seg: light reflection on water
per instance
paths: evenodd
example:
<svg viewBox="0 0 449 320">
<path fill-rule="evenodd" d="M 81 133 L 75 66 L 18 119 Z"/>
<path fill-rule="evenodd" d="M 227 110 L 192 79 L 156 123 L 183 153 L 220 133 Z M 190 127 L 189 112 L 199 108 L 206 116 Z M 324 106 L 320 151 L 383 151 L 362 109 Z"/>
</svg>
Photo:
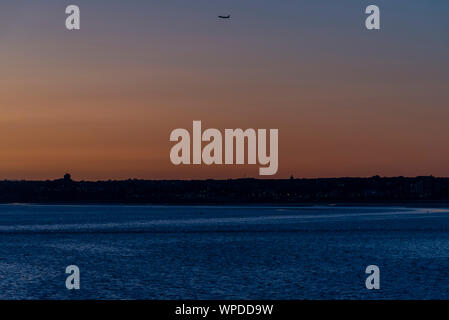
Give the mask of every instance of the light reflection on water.
<svg viewBox="0 0 449 320">
<path fill-rule="evenodd" d="M 381 298 L 408 299 L 449 298 L 449 210 L 396 207 L 224 207 L 200 206 L 196 207 L 144 206 L 60 206 L 0 205 L 0 298 L 7 299 L 342 299 L 364 299 Z M 82 290 L 74 292 L 65 289 L 65 267 L 71 264 L 79 265 L 82 276 Z M 377 264 L 381 270 L 381 291 L 369 291 L 364 288 L 365 266 Z"/>
</svg>

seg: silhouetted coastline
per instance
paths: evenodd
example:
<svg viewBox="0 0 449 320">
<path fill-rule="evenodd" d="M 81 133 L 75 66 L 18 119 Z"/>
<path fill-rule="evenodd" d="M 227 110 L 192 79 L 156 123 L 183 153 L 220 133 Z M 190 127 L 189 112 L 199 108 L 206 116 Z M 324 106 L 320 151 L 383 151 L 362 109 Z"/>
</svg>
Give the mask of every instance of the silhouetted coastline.
<svg viewBox="0 0 449 320">
<path fill-rule="evenodd" d="M 410 178 L 404 177 L 398 177 L 386 178 L 377 176 L 369 178 L 334 178 L 267 180 L 255 179 L 207 180 L 143 180 L 99 181 L 95 182 L 83 181 L 74 181 L 67 174 L 64 179 L 41 181 L 14 181 L 8 180 L 0 181 L 0 203 L 91 204 L 95 203 L 100 204 L 300 204 L 323 203 L 371 203 L 449 202 L 449 178 L 438 178 L 430 176 Z"/>
</svg>

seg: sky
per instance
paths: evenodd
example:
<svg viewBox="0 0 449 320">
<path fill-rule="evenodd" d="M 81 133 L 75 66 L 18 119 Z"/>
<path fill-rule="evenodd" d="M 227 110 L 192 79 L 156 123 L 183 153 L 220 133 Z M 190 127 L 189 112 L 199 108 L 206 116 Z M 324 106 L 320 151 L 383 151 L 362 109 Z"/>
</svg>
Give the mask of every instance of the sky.
<svg viewBox="0 0 449 320">
<path fill-rule="evenodd" d="M 259 166 L 174 166 L 170 161 L 170 132 L 178 127 L 192 130 L 192 120 L 201 120 L 204 128 L 250 128 L 279 129 L 279 172 L 271 178 L 306 177 L 449 175 L 449 2 L 444 0 L 305 1 L 295 0 L 158 0 L 88 0 L 59 1 L 53 0 L 2 0 L 0 4 L 0 179 L 55 179 L 69 171 L 76 180 L 144 178 L 149 179 L 187 179 L 257 177 Z M 381 31 L 369 31 L 364 28 L 365 8 L 372 3 L 381 8 Z M 65 6 L 76 3 L 81 9 L 81 31 L 65 30 Z M 217 15 L 232 15 L 231 20 L 220 20 Z"/>
</svg>

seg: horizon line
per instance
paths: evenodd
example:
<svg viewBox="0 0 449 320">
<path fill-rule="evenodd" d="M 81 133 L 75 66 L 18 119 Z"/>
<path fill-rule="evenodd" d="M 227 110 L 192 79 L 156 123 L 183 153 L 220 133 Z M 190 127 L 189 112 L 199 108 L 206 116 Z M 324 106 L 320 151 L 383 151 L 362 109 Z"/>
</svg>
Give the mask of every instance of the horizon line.
<svg viewBox="0 0 449 320">
<path fill-rule="evenodd" d="M 247 180 L 270 181 L 280 181 L 284 180 L 288 181 L 295 180 L 315 180 L 348 179 L 400 179 L 398 178 L 407 179 L 429 178 L 442 179 L 449 179 L 449 176 L 420 175 L 418 176 L 382 176 L 378 175 L 370 176 L 350 176 L 328 177 L 296 177 L 292 176 L 288 178 L 264 178 L 252 177 L 226 178 L 185 179 L 153 179 L 137 178 L 115 179 L 85 180 L 87 179 L 76 180 L 72 179 L 70 175 L 68 177 L 64 177 L 53 179 L 38 179 L 34 180 L 22 179 L 2 179 L 0 182 L 49 182 L 60 181 L 85 182 L 114 182 L 137 181 L 145 181 L 162 182 L 169 181 L 178 182 L 183 181 L 187 182 L 192 181 L 230 181 Z"/>
</svg>

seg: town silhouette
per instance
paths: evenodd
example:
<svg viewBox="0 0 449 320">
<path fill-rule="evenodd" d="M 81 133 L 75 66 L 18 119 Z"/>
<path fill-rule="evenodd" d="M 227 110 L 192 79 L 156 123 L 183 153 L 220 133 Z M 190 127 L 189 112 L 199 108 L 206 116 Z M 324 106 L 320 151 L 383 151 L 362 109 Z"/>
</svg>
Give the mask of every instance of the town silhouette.
<svg viewBox="0 0 449 320">
<path fill-rule="evenodd" d="M 140 180 L 134 179 L 115 181 L 74 181 L 68 173 L 62 179 L 42 181 L 14 181 L 8 180 L 0 181 L 0 203 L 108 203 L 149 204 L 157 203 L 170 204 L 281 204 L 340 203 L 361 203 L 440 202 L 449 201 L 449 178 L 439 178 L 431 176 L 413 177 L 384 177 L 376 176 L 368 178 L 327 178 L 305 179 L 253 179 L 205 180 Z"/>
</svg>

